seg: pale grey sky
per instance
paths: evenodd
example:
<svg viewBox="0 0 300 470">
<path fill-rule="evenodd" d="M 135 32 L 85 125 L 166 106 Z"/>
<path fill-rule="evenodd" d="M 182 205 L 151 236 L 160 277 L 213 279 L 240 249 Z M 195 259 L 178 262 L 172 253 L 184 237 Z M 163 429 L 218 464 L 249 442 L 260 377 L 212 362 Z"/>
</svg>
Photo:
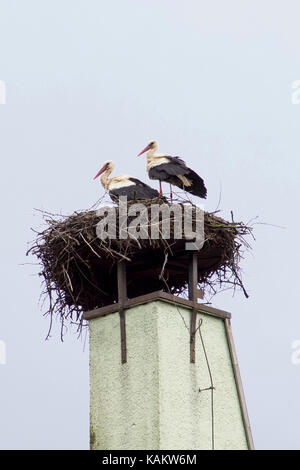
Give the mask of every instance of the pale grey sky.
<svg viewBox="0 0 300 470">
<path fill-rule="evenodd" d="M 208 189 L 207 210 L 215 210 L 222 187 L 221 215 L 228 218 L 232 209 L 236 219 L 246 221 L 258 215 L 260 221 L 286 227 L 282 229 L 266 225 L 256 225 L 253 252 L 243 262 L 244 280 L 251 297 L 247 300 L 240 294 L 223 293 L 214 298 L 214 306 L 231 311 L 234 334 L 255 444 L 258 449 L 300 449 L 299 414 L 300 365 L 291 363 L 292 342 L 300 338 L 299 291 L 298 268 L 300 260 L 298 242 L 300 228 L 298 214 L 300 105 L 291 104 L 292 81 L 300 79 L 299 30 L 300 3 L 296 1 L 237 1 L 118 0 L 107 2 L 96 0 L 0 0 L 0 79 L 6 82 L 7 105 L 0 105 L 0 147 L 2 167 L 1 195 L 2 199 L 1 264 L 2 305 L 0 328 L 0 339 L 6 343 L 7 365 L 0 365 L 0 449 L 64 449 L 89 448 L 88 340 L 78 341 L 75 334 L 66 334 L 64 344 L 59 342 L 57 323 L 50 341 L 44 341 L 48 325 L 39 308 L 40 281 L 33 266 L 23 266 L 27 244 L 33 237 L 30 227 L 40 227 L 41 217 L 32 208 L 67 213 L 90 207 L 103 191 L 92 178 L 104 160 L 111 159 L 116 163 L 116 174 L 127 173 L 147 181 L 144 158 L 135 156 L 151 138 L 158 139 L 161 150 L 181 156 L 204 178 Z"/>
</svg>

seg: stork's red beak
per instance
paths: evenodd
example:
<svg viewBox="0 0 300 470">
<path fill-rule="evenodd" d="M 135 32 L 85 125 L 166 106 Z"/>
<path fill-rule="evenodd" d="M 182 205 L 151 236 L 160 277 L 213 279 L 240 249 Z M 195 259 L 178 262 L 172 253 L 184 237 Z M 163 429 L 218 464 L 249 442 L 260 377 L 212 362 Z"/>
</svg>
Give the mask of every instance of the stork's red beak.
<svg viewBox="0 0 300 470">
<path fill-rule="evenodd" d="M 99 171 L 93 179 L 94 179 L 94 180 L 98 177 L 105 171 L 106 167 L 105 164 Z"/>
<path fill-rule="evenodd" d="M 137 155 L 139 156 L 143 154 L 145 152 L 150 149 L 150 146 L 148 145 Z"/>
</svg>

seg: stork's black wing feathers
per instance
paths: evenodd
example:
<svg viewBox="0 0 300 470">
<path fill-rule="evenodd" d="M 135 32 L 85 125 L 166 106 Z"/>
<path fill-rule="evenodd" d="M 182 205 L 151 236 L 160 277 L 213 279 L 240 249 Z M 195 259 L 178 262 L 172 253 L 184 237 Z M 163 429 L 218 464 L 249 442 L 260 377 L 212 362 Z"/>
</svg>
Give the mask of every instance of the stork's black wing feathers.
<svg viewBox="0 0 300 470">
<path fill-rule="evenodd" d="M 206 198 L 207 192 L 203 179 L 192 170 L 186 166 L 185 162 L 179 157 L 166 156 L 164 157 L 170 161 L 153 167 L 149 170 L 149 177 L 152 179 L 157 179 L 172 184 L 181 188 L 190 193 L 198 196 L 202 198 Z M 191 186 L 184 185 L 182 180 L 177 176 L 184 176 L 192 182 Z"/>
<path fill-rule="evenodd" d="M 188 168 L 189 171 L 187 175 L 188 179 L 192 181 L 192 186 L 190 187 L 185 187 L 184 189 L 188 192 L 195 195 L 205 199 L 207 195 L 207 190 L 205 186 L 204 181 L 199 175 L 192 170 Z"/>
<path fill-rule="evenodd" d="M 158 191 L 149 186 L 138 179 L 131 177 L 130 176 L 129 180 L 135 183 L 137 187 L 132 186 L 133 190 L 137 191 L 136 192 L 136 198 L 143 199 L 150 199 L 158 197 L 159 195 Z"/>
<path fill-rule="evenodd" d="M 152 188 L 138 179 L 131 177 L 128 179 L 135 184 L 133 185 L 123 187 L 111 190 L 109 192 L 111 199 L 115 201 L 121 196 L 126 196 L 127 200 L 148 199 L 153 199 L 159 197 L 158 191 Z"/>
<path fill-rule="evenodd" d="M 180 174 L 183 175 L 187 174 L 188 170 L 189 170 L 185 163 L 180 157 L 176 156 L 172 157 L 173 156 L 167 156 L 163 158 L 169 159 L 169 163 L 167 163 L 159 165 L 159 169 L 166 170 L 169 175 L 176 175 Z"/>
</svg>

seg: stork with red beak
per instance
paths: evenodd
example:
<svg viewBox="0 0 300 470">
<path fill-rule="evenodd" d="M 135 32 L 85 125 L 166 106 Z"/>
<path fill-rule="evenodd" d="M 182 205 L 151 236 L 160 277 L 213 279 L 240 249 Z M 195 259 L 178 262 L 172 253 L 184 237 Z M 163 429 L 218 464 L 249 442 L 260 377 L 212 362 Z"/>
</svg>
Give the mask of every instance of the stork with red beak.
<svg viewBox="0 0 300 470">
<path fill-rule="evenodd" d="M 152 141 L 137 155 L 139 156 L 146 152 L 147 152 L 147 169 L 150 179 L 159 180 L 160 188 L 160 194 L 162 194 L 162 182 L 166 182 L 170 184 L 171 194 L 172 199 L 172 189 L 171 185 L 174 185 L 192 194 L 206 199 L 207 191 L 203 180 L 200 176 L 187 166 L 183 160 L 177 156 L 173 157 L 163 153 L 155 153 L 158 148 L 158 141 Z"/>
<path fill-rule="evenodd" d="M 102 175 L 100 179 L 102 185 L 108 192 L 112 200 L 116 202 L 120 196 L 127 196 L 127 200 L 147 199 L 151 199 L 159 197 L 158 191 L 152 188 L 138 179 L 132 177 L 127 175 L 122 175 L 109 178 L 109 175 L 114 171 L 115 167 L 114 163 L 110 160 L 105 162 L 103 166 L 99 171 L 94 178 L 95 179 Z"/>
</svg>

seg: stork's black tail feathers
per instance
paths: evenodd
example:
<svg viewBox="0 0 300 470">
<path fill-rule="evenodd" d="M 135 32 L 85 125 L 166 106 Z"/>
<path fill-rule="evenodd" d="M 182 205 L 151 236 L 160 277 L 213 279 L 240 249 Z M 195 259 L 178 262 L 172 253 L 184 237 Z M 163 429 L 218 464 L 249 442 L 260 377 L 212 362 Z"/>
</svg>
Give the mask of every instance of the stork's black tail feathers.
<svg viewBox="0 0 300 470">
<path fill-rule="evenodd" d="M 204 183 L 204 180 L 196 173 L 193 170 L 189 169 L 189 171 L 187 175 L 188 179 L 191 180 L 192 184 L 191 186 L 184 186 L 184 190 L 194 195 L 205 199 L 207 195 L 207 190 Z"/>
</svg>

